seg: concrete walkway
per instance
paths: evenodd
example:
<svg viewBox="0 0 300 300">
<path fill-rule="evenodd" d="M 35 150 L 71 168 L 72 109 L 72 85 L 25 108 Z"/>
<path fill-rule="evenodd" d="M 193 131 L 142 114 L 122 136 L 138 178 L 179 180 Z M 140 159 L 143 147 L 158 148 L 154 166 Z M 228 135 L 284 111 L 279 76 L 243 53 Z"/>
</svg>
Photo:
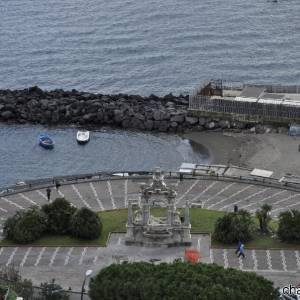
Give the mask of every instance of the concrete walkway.
<svg viewBox="0 0 300 300">
<path fill-rule="evenodd" d="M 120 237 L 114 235 L 107 248 L 95 247 L 6 247 L 0 248 L 0 265 L 5 266 L 14 265 L 20 267 L 21 272 L 25 277 L 32 278 L 36 283 L 55 278 L 66 288 L 70 287 L 74 290 L 80 290 L 83 275 L 86 269 L 98 270 L 121 257 L 134 261 L 144 260 L 148 261 L 152 259 L 169 262 L 176 258 L 183 258 L 184 248 L 169 248 L 163 249 L 131 247 L 124 246 Z M 232 211 L 235 205 L 253 212 L 264 203 L 271 204 L 273 208 L 272 215 L 277 216 L 280 212 L 289 208 L 300 209 L 300 193 L 282 188 L 270 187 L 245 183 L 216 180 L 187 179 L 182 181 L 175 179 L 166 179 L 166 184 L 175 184 L 178 193 L 177 200 L 178 207 L 182 207 L 187 201 L 197 204 L 201 203 L 204 208 L 228 211 Z M 232 249 L 204 249 L 206 242 L 201 241 L 199 246 L 199 236 L 194 236 L 194 247 L 199 247 L 202 253 L 207 253 L 201 257 L 206 262 L 213 262 L 226 267 L 231 267 L 249 271 L 255 271 L 275 280 L 278 285 L 287 280 L 297 280 L 300 264 L 299 252 L 292 250 L 246 250 L 246 258 L 242 260 L 236 258 Z M 139 184 L 148 179 L 115 177 L 116 179 L 103 180 L 84 182 L 62 185 L 58 191 L 52 187 L 51 199 L 58 197 L 64 197 L 78 207 L 87 207 L 97 211 L 122 208 L 126 208 L 129 199 L 139 199 Z M 16 210 L 22 210 L 34 205 L 41 206 L 47 202 L 45 187 L 0 197 L 0 222 L 3 223 L 7 217 L 14 214 Z"/>
</svg>

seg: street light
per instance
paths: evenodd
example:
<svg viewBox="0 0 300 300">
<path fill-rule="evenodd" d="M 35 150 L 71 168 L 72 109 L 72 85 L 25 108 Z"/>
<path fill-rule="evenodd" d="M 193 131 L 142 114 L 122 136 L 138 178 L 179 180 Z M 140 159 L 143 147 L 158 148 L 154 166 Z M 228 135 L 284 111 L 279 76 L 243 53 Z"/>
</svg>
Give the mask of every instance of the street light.
<svg viewBox="0 0 300 300">
<path fill-rule="evenodd" d="M 84 280 L 82 285 L 81 294 L 81 300 L 83 300 L 84 286 L 85 288 L 86 279 L 91 275 L 93 271 L 91 270 L 87 270 L 85 274 Z"/>
</svg>

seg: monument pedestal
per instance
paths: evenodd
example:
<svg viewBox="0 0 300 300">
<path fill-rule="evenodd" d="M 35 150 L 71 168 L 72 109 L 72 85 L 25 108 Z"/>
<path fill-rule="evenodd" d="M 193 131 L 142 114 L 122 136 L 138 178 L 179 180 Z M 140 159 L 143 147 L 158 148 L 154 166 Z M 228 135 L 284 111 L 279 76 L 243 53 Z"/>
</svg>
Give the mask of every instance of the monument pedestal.
<svg viewBox="0 0 300 300">
<path fill-rule="evenodd" d="M 125 243 L 129 245 L 152 246 L 190 246 L 192 242 L 190 231 L 191 227 L 189 216 L 189 207 L 187 202 L 186 204 L 183 223 L 181 220 L 180 215 L 176 208 L 176 196 L 177 194 L 173 187 L 167 187 L 164 181 L 164 177 L 160 170 L 157 168 L 153 175 L 153 179 L 150 185 L 141 184 L 140 198 L 138 203 L 128 202 L 128 213 L 127 232 L 125 238 Z M 151 207 L 166 207 L 166 217 L 155 217 L 151 215 Z M 133 211 L 133 204 L 137 204 L 138 208 L 134 213 Z"/>
</svg>

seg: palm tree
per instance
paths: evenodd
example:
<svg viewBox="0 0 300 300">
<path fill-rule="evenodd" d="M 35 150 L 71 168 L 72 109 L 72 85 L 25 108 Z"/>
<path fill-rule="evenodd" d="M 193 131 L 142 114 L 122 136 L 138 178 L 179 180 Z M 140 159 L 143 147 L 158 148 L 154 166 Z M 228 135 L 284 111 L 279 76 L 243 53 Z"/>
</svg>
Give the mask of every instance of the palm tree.
<svg viewBox="0 0 300 300">
<path fill-rule="evenodd" d="M 268 225 L 271 220 L 270 212 L 272 208 L 272 206 L 268 204 L 263 204 L 260 209 L 256 211 L 256 217 L 258 218 L 259 222 L 260 231 L 263 233 L 268 233 L 269 231 Z"/>
</svg>

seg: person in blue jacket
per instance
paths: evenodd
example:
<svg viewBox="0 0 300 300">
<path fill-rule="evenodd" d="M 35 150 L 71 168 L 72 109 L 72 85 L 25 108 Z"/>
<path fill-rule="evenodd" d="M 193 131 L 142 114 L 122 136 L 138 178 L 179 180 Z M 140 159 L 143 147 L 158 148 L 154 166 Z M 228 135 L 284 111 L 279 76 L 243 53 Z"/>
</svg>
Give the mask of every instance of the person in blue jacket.
<svg viewBox="0 0 300 300">
<path fill-rule="evenodd" d="M 237 248 L 235 252 L 236 255 L 239 253 L 241 245 L 242 245 L 242 243 L 239 239 L 238 243 Z"/>
<path fill-rule="evenodd" d="M 245 258 L 244 248 L 244 244 L 241 244 L 239 252 L 238 257 L 242 256 L 242 258 Z"/>
</svg>

